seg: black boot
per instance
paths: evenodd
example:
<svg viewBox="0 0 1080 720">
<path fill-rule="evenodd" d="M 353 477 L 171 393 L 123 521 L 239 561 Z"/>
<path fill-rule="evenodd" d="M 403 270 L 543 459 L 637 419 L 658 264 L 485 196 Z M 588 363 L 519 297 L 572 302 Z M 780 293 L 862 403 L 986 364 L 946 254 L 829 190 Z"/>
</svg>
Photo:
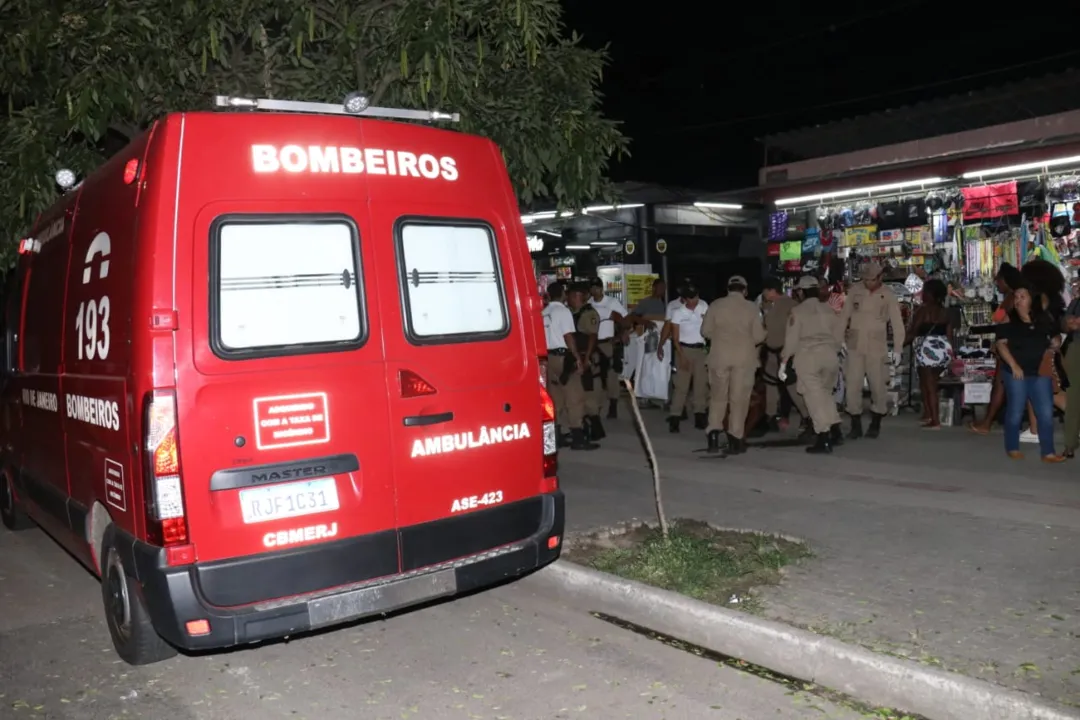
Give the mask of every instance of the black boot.
<svg viewBox="0 0 1080 720">
<path fill-rule="evenodd" d="M 741 454 L 746 452 L 746 444 L 744 439 L 735 437 L 728 433 L 728 454 Z"/>
<path fill-rule="evenodd" d="M 606 433 L 603 427 L 601 419 L 599 415 L 586 416 L 585 424 L 588 429 L 589 435 L 591 440 L 596 441 L 602 440 L 606 437 Z"/>
<path fill-rule="evenodd" d="M 680 418 L 677 416 L 669 416 L 667 420 L 669 428 L 669 432 L 674 433 L 680 433 Z"/>
<path fill-rule="evenodd" d="M 817 438 L 811 420 L 804 420 L 800 428 L 800 432 L 798 436 L 798 440 L 805 442 L 812 442 Z"/>
<path fill-rule="evenodd" d="M 718 454 L 721 452 L 720 445 L 720 430 L 714 430 L 707 433 L 707 447 L 706 452 L 710 454 Z"/>
<path fill-rule="evenodd" d="M 555 427 L 557 448 L 564 448 L 570 446 L 570 435 L 563 433 L 561 426 L 557 425 Z"/>
<path fill-rule="evenodd" d="M 703 430 L 707 429 L 708 425 L 708 413 L 695 413 L 694 418 L 695 422 L 694 423 L 696 429 Z"/>
<path fill-rule="evenodd" d="M 869 426 L 866 432 L 866 437 L 873 439 L 879 437 L 882 419 L 884 415 L 876 413 L 872 413 L 872 418 Z"/>
<path fill-rule="evenodd" d="M 851 415 L 851 428 L 847 438 L 854 440 L 863 437 L 863 433 L 861 419 L 861 415 Z"/>
<path fill-rule="evenodd" d="M 832 452 L 832 447 L 830 439 L 831 432 L 826 432 L 824 433 L 817 433 L 816 438 L 816 442 L 811 446 L 806 448 L 806 452 L 812 454 L 827 454 Z"/>
<path fill-rule="evenodd" d="M 688 412 L 685 408 L 684 408 L 679 417 L 679 419 L 684 421 L 689 419 Z"/>
<path fill-rule="evenodd" d="M 843 444 L 843 432 L 841 423 L 835 423 L 830 430 L 830 444 L 835 447 Z"/>
<path fill-rule="evenodd" d="M 609 399 L 609 405 L 607 415 L 607 419 L 617 419 L 618 400 L 614 399 Z"/>
<path fill-rule="evenodd" d="M 587 440 L 584 429 L 580 428 L 571 429 L 571 440 L 570 449 L 575 450 L 594 450 L 599 448 L 600 446 Z"/>
</svg>

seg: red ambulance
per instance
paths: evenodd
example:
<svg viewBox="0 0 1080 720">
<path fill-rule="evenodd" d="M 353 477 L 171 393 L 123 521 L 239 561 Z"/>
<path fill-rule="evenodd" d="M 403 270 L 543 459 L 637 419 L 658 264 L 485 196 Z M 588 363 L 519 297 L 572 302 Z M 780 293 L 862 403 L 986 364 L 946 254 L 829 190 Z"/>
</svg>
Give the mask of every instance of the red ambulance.
<svg viewBox="0 0 1080 720">
<path fill-rule="evenodd" d="M 130 664 L 152 663 L 184 650 L 222 648 L 291 635 L 450 596 L 528 573 L 558 558 L 564 521 L 563 496 L 558 488 L 553 404 L 545 388 L 546 346 L 524 229 L 500 151 L 489 139 L 378 118 L 448 120 L 440 113 L 367 107 L 366 99 L 353 95 L 342 105 L 217 98 L 224 111 L 170 114 L 67 193 L 37 221 L 4 292 L 0 517 L 10 530 L 37 524 L 100 575 L 106 620 L 118 654 Z"/>
</svg>

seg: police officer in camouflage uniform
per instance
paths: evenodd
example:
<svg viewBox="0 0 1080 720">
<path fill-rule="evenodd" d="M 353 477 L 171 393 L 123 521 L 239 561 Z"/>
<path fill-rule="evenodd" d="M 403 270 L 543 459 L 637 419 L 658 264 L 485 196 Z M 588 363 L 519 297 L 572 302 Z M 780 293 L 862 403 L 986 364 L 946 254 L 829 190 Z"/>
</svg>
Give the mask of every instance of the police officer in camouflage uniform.
<svg viewBox="0 0 1080 720">
<path fill-rule="evenodd" d="M 586 366 L 582 375 L 582 382 L 586 395 L 584 427 L 587 438 L 591 441 L 601 440 L 606 436 L 600 416 L 601 410 L 597 395 L 594 391 L 595 386 L 601 383 L 602 372 L 598 344 L 598 334 L 601 320 L 599 314 L 587 301 L 589 294 L 589 283 L 574 283 L 570 288 L 568 299 L 575 325 L 575 340 L 580 354 L 585 360 Z"/>
</svg>

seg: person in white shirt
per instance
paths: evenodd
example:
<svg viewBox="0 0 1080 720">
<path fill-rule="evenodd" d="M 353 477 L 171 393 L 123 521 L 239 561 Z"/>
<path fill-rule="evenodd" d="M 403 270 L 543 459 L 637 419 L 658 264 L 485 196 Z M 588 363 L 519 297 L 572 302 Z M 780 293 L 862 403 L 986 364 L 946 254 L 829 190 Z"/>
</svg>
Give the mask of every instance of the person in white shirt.
<svg viewBox="0 0 1080 720">
<path fill-rule="evenodd" d="M 607 364 L 602 383 L 594 385 L 594 404 L 598 407 L 602 407 L 604 398 L 608 403 L 607 419 L 616 419 L 620 388 L 619 372 L 623 355 L 623 336 L 625 332 L 625 324 L 628 313 L 625 307 L 615 298 L 604 294 L 603 280 L 596 278 L 590 282 L 590 303 L 596 310 L 601 318 L 597 338 L 598 348 Z"/>
<path fill-rule="evenodd" d="M 674 350 L 676 369 L 673 394 L 668 420 L 670 432 L 679 432 L 679 424 L 687 403 L 687 398 L 692 387 L 693 393 L 691 406 L 695 416 L 695 428 L 706 429 L 708 422 L 707 408 L 709 391 L 707 369 L 705 340 L 700 331 L 707 307 L 700 299 L 697 287 L 688 281 L 680 288 L 681 305 L 669 306 L 666 324 L 662 333 L 658 355 L 663 360 L 663 344 L 670 336 Z"/>
<path fill-rule="evenodd" d="M 555 405 L 557 423 L 564 420 L 570 429 L 569 448 L 577 450 L 593 450 L 600 446 L 586 440 L 584 430 L 585 403 L 586 399 L 581 377 L 586 364 L 584 357 L 580 357 L 574 338 L 576 329 L 572 313 L 565 303 L 565 289 L 562 283 L 554 283 L 548 287 L 549 302 L 542 312 L 548 356 L 548 389 Z M 556 425 L 556 436 L 561 446 L 567 444 L 560 426 Z"/>
</svg>

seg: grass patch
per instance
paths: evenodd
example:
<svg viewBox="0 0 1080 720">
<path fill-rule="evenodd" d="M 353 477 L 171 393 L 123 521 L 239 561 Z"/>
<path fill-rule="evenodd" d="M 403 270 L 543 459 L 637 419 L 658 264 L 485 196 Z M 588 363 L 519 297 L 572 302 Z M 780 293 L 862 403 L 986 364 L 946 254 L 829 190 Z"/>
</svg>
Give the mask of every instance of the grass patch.
<svg viewBox="0 0 1080 720">
<path fill-rule="evenodd" d="M 566 554 L 568 559 L 614 575 L 683 594 L 713 604 L 750 610 L 755 610 L 754 588 L 779 583 L 783 568 L 811 555 L 806 545 L 758 533 L 718 530 L 701 521 L 679 519 L 672 522 L 668 541 L 664 540 L 658 528 L 641 525 L 620 534 L 606 536 L 594 535 L 576 541 Z"/>
</svg>

